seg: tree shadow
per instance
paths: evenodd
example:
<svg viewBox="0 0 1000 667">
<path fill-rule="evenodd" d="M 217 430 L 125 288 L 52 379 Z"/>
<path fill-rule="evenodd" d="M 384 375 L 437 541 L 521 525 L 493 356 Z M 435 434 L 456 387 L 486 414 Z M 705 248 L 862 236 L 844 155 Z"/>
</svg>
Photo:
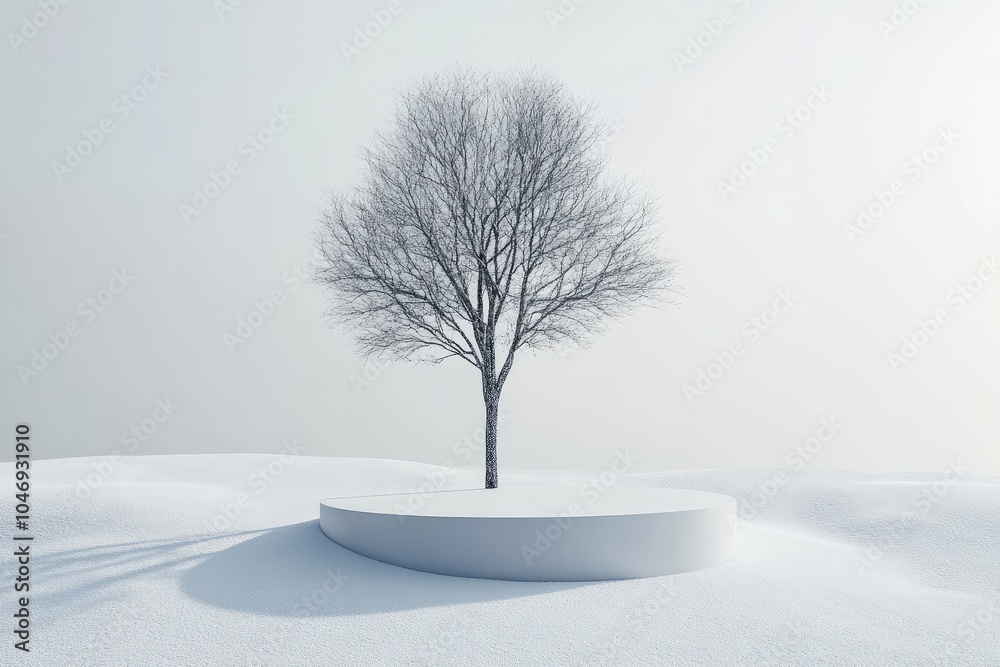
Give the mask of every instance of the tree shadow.
<svg viewBox="0 0 1000 667">
<path fill-rule="evenodd" d="M 478 602 L 549 593 L 589 585 L 596 582 L 520 582 L 454 577 L 414 571 L 367 558 L 342 547 L 325 536 L 316 520 L 273 529 L 207 556 L 181 575 L 181 589 L 190 597 L 211 606 L 262 615 L 285 616 L 331 616 L 358 615 Z"/>
</svg>

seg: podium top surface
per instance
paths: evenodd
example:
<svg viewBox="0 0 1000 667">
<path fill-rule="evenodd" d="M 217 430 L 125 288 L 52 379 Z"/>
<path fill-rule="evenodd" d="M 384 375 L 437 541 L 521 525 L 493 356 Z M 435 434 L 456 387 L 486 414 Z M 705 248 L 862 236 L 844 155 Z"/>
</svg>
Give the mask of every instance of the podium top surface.
<svg viewBox="0 0 1000 667">
<path fill-rule="evenodd" d="M 322 500 L 321 504 L 335 509 L 374 514 L 405 514 L 409 516 L 491 518 L 538 518 L 562 516 L 613 516 L 670 513 L 721 507 L 736 501 L 732 497 L 717 493 L 683 489 L 613 486 L 604 486 L 597 482 L 572 485 L 504 485 L 496 489 L 469 489 L 331 498 Z"/>
</svg>

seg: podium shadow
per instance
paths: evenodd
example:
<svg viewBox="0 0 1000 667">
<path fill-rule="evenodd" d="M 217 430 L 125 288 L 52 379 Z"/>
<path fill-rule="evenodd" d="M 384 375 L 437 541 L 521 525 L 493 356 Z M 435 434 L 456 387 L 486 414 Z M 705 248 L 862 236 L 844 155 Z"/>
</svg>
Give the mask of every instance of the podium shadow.
<svg viewBox="0 0 1000 667">
<path fill-rule="evenodd" d="M 181 588 L 189 597 L 211 606 L 262 615 L 285 616 L 332 616 L 355 615 L 453 605 L 543 594 L 591 585 L 596 582 L 519 582 L 453 577 L 415 571 L 376 561 L 347 550 L 330 540 L 320 529 L 318 520 L 273 529 L 205 557 L 200 563 L 186 570 L 181 577 Z"/>
</svg>

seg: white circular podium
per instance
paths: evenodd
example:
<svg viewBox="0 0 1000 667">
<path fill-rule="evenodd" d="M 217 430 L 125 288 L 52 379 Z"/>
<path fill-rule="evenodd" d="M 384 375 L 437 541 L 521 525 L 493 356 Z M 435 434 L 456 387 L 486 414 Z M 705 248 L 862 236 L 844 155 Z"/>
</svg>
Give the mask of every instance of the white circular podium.
<svg viewBox="0 0 1000 667">
<path fill-rule="evenodd" d="M 508 485 L 498 488 L 336 498 L 320 501 L 320 528 L 332 541 L 363 556 L 410 569 L 455 576 L 526 581 L 590 581 L 662 576 L 710 567 L 732 559 L 736 552 L 736 499 L 721 494 L 689 490 L 627 487 L 583 487 L 563 485 Z"/>
</svg>

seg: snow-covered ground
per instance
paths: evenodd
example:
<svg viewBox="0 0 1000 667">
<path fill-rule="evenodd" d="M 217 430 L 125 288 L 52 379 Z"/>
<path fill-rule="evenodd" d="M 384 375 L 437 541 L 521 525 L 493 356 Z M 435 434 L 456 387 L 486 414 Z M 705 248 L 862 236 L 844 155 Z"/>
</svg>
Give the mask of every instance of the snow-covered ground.
<svg viewBox="0 0 1000 667">
<path fill-rule="evenodd" d="M 12 649 L 13 564 L 8 547 L 3 562 L 7 645 L 0 652 L 1 664 L 72 665 L 650 665 L 1000 665 L 1000 479 L 953 473 L 868 474 L 844 472 L 702 471 L 623 476 L 616 483 L 711 490 L 733 495 L 741 502 L 738 559 L 723 566 L 673 577 L 601 583 L 525 583 L 453 578 L 411 571 L 368 560 L 329 541 L 318 528 L 318 499 L 333 496 L 478 486 L 482 474 L 398 461 L 247 455 L 176 455 L 125 458 L 82 458 L 32 462 L 31 655 L 23 660 Z M 7 527 L 12 519 L 12 464 L 0 464 L 0 512 Z M 586 480 L 533 473 L 507 474 L 501 484 Z"/>
</svg>

